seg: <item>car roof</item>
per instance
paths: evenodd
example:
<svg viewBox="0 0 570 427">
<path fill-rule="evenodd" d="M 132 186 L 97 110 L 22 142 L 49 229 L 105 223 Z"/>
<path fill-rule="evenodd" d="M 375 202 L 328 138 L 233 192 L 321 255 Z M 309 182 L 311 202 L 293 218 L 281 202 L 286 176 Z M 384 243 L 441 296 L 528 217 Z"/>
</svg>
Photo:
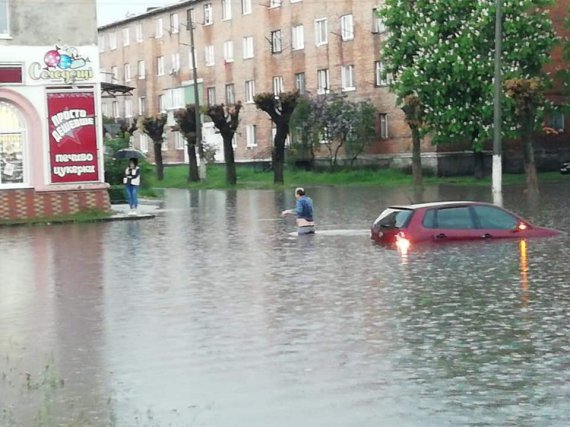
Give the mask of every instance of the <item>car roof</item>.
<svg viewBox="0 0 570 427">
<path fill-rule="evenodd" d="M 440 202 L 434 202 L 417 204 L 405 205 L 393 205 L 388 208 L 394 209 L 398 209 L 413 210 L 429 208 L 453 207 L 455 206 L 478 205 L 491 205 L 488 203 L 483 202 L 465 201 L 444 201 Z"/>
</svg>

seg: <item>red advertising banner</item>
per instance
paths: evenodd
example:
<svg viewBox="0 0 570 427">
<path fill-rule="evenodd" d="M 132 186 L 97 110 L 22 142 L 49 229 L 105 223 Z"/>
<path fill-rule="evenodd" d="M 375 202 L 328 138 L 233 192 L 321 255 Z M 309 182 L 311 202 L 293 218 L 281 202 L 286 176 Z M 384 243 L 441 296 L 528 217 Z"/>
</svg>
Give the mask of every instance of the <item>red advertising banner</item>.
<svg viewBox="0 0 570 427">
<path fill-rule="evenodd" d="M 61 92 L 57 93 L 47 93 L 48 109 L 50 152 L 50 174 L 52 183 L 90 182 L 99 180 L 94 94 L 90 92 Z"/>
</svg>

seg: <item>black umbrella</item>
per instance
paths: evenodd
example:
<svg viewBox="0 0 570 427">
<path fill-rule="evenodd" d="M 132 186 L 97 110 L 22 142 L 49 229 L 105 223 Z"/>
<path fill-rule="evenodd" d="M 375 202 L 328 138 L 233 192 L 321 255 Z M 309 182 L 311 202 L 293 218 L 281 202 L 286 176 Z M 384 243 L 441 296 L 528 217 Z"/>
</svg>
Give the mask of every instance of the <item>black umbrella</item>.
<svg viewBox="0 0 570 427">
<path fill-rule="evenodd" d="M 129 159 L 133 158 L 142 159 L 146 158 L 145 154 L 142 152 L 136 149 L 132 148 L 124 148 L 126 149 L 121 149 L 115 152 L 114 154 L 114 158 L 117 159 Z"/>
</svg>

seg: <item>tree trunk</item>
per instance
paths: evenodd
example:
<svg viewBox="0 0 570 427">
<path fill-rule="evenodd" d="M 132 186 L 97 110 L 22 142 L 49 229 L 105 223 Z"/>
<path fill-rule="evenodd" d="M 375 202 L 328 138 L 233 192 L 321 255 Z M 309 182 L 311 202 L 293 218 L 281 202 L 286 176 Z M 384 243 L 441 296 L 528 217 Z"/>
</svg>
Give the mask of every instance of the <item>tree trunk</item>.
<svg viewBox="0 0 570 427">
<path fill-rule="evenodd" d="M 532 128 L 529 126 L 525 126 L 522 137 L 523 141 L 524 167 L 526 175 L 527 191 L 530 194 L 538 194 L 539 192 L 537 172 L 536 168 L 534 148 L 532 138 Z M 532 123 L 529 119 L 528 123 Z"/>
<path fill-rule="evenodd" d="M 411 127 L 413 148 L 412 151 L 412 166 L 413 184 L 415 188 L 421 188 L 423 184 L 422 168 L 421 159 L 421 142 L 419 130 L 416 126 Z"/>
<path fill-rule="evenodd" d="M 189 159 L 189 169 L 188 182 L 199 182 L 200 180 L 198 170 L 198 165 L 196 153 L 196 147 L 194 143 L 187 143 L 187 147 Z"/>
<path fill-rule="evenodd" d="M 237 181 L 237 177 L 235 161 L 233 145 L 232 144 L 233 138 L 233 134 L 223 136 L 224 156 L 226 167 L 226 183 L 229 185 L 236 185 Z"/>
<path fill-rule="evenodd" d="M 276 133 L 274 142 L 274 146 L 272 152 L 272 160 L 274 172 L 274 184 L 284 184 L 284 173 L 285 151 L 285 142 L 287 137 L 288 131 L 288 125 L 278 124 L 276 128 Z"/>
<path fill-rule="evenodd" d="M 484 154 L 482 151 L 478 150 L 474 150 L 473 154 L 474 156 L 474 177 L 479 180 L 484 178 Z"/>
<path fill-rule="evenodd" d="M 162 181 L 164 178 L 164 170 L 162 152 L 162 143 L 160 142 L 153 142 L 154 155 L 155 163 L 155 167 L 157 179 L 158 181 Z"/>
</svg>

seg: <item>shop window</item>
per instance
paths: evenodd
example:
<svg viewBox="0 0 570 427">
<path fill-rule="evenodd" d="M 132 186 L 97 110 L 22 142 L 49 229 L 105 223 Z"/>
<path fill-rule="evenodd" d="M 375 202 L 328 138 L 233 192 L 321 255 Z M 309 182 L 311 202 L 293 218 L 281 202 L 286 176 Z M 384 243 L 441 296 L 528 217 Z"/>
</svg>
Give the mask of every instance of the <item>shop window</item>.
<svg viewBox="0 0 570 427">
<path fill-rule="evenodd" d="M 6 102 L 0 101 L 0 188 L 16 184 L 23 184 L 25 175 L 24 165 L 26 133 L 26 125 L 23 117 L 19 110 L 14 106 Z"/>
</svg>

